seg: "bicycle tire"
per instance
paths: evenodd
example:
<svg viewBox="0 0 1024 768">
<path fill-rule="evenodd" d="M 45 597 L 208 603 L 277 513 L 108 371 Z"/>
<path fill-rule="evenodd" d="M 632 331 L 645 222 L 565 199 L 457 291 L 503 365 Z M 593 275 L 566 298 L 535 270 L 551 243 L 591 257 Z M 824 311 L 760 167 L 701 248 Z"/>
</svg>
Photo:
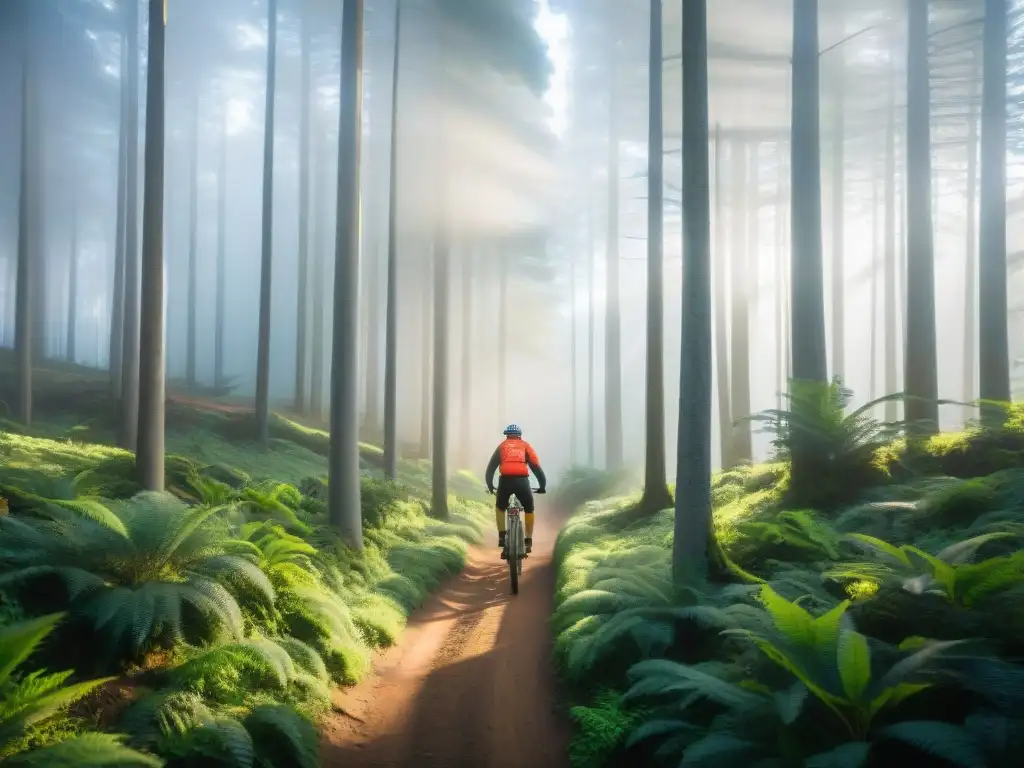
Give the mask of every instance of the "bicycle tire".
<svg viewBox="0 0 1024 768">
<path fill-rule="evenodd" d="M 519 523 L 518 516 L 513 516 L 510 521 L 509 530 L 507 537 L 508 561 L 511 586 L 511 591 L 513 595 L 518 595 L 519 586 L 518 571 L 517 565 L 519 561 L 518 543 Z"/>
</svg>

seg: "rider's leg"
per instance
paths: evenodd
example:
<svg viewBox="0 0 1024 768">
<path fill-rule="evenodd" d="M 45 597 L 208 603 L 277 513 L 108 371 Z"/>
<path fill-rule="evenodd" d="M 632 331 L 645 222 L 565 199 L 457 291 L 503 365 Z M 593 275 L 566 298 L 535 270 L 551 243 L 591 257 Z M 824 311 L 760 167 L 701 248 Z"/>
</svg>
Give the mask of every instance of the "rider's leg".
<svg viewBox="0 0 1024 768">
<path fill-rule="evenodd" d="M 503 477 L 499 477 L 496 491 L 495 514 L 495 521 L 498 532 L 498 547 L 504 549 L 506 536 L 506 511 L 508 507 L 511 494 L 511 490 Z"/>
<path fill-rule="evenodd" d="M 521 499 L 524 508 L 525 538 L 526 553 L 532 552 L 532 541 L 535 519 L 534 508 L 534 499 L 528 478 L 524 485 L 523 496 Z"/>
</svg>

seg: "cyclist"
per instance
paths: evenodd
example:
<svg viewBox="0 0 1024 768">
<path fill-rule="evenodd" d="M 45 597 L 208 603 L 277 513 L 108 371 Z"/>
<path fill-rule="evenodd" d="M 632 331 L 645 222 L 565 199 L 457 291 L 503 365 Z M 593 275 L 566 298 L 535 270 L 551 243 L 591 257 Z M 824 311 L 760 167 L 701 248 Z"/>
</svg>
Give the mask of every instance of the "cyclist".
<svg viewBox="0 0 1024 768">
<path fill-rule="evenodd" d="M 506 535 L 506 522 L 505 515 L 513 493 L 521 503 L 525 513 L 525 545 L 527 554 L 532 551 L 532 537 L 534 525 L 534 503 L 529 474 L 531 469 L 539 483 L 537 493 L 542 494 L 546 492 L 546 478 L 536 453 L 531 445 L 522 439 L 522 430 L 515 424 L 511 424 L 503 431 L 506 438 L 495 450 L 487 466 L 485 478 L 489 494 L 495 494 L 493 479 L 496 470 L 500 470 L 496 496 L 495 518 L 499 536 L 499 546 L 504 552 Z"/>
</svg>

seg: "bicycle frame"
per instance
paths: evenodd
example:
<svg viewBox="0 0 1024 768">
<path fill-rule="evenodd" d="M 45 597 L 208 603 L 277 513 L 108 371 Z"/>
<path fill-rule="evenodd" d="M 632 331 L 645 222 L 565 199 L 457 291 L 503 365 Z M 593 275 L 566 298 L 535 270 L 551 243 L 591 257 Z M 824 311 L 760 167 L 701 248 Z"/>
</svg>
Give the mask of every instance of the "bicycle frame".
<svg viewBox="0 0 1024 768">
<path fill-rule="evenodd" d="M 509 566 L 510 579 L 513 594 L 518 594 L 518 579 L 522 572 L 522 561 L 526 556 L 524 528 L 522 518 L 523 506 L 513 493 L 510 499 L 506 515 L 506 556 Z"/>
</svg>

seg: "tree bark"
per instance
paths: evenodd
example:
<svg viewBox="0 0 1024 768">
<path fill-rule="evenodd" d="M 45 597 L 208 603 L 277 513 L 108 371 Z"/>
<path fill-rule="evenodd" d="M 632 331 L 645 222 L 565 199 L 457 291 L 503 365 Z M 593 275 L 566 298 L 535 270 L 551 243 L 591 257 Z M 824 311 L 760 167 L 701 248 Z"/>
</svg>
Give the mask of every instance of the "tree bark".
<svg viewBox="0 0 1024 768">
<path fill-rule="evenodd" d="M 198 75 L 193 85 L 192 115 L 193 123 L 190 151 L 189 182 L 190 189 L 189 206 L 188 298 L 186 378 L 190 386 L 195 387 L 197 383 L 197 336 L 198 262 L 198 163 L 199 121 L 199 91 L 200 85 Z"/>
<path fill-rule="evenodd" d="M 714 360 L 717 388 L 718 419 L 721 469 L 729 469 L 733 464 L 733 422 L 731 412 L 729 343 L 727 328 L 728 294 L 727 272 L 728 268 L 728 237 L 723 202 L 724 175 L 726 167 L 725 149 L 720 126 L 716 125 L 714 140 L 714 259 L 711 267 L 714 292 Z M 737 188 L 733 194 L 740 193 Z"/>
<path fill-rule="evenodd" d="M 872 196 L 871 200 L 872 220 L 872 243 L 871 256 L 872 262 L 870 297 L 869 354 L 869 401 L 874 400 L 878 397 L 877 389 L 878 381 L 878 330 L 879 276 L 879 264 L 881 253 L 879 246 L 879 215 L 880 183 L 876 174 L 872 181 Z"/>
<path fill-rule="evenodd" d="M 792 259 L 791 278 L 793 379 L 826 382 L 827 374 L 823 295 L 819 109 L 818 0 L 793 0 L 792 126 L 791 193 L 792 241 Z"/>
<path fill-rule="evenodd" d="M 67 299 L 68 303 L 66 334 L 66 360 L 74 365 L 77 357 L 77 337 L 79 265 L 79 214 L 78 207 L 79 203 L 77 186 L 80 181 L 75 173 L 71 183 L 71 196 L 69 216 L 70 241 L 69 250 L 68 289 Z"/>
<path fill-rule="evenodd" d="M 707 23 L 706 0 L 691 0 L 683 4 L 682 46 L 683 160 L 686 172 L 683 176 L 683 252 L 688 256 L 683 260 L 681 354 L 678 427 L 673 558 L 673 580 L 677 590 L 707 576 L 710 552 L 714 549 L 710 487 L 711 475 L 711 282 L 708 141 Z"/>
<path fill-rule="evenodd" d="M 980 197 L 979 291 L 980 305 L 979 332 L 979 383 L 980 397 L 985 400 L 1007 402 L 1011 400 L 1008 334 L 1006 246 L 1006 80 L 1008 8 L 1006 0 L 986 0 L 984 27 L 983 89 L 981 140 Z M 983 415 L 987 423 L 999 425 L 1002 415 L 998 408 L 987 408 Z"/>
<path fill-rule="evenodd" d="M 127 148 L 126 163 L 126 213 L 125 234 L 122 352 L 121 361 L 121 447 L 134 452 L 138 434 L 140 355 L 139 259 L 138 228 L 139 224 L 138 205 L 139 200 L 138 179 L 139 51 L 138 38 L 139 32 L 138 3 L 128 2 L 128 9 L 128 94 Z"/>
<path fill-rule="evenodd" d="M 19 201 L 15 335 L 18 383 L 18 420 L 26 427 L 31 426 L 33 411 L 33 389 L 32 385 L 34 340 L 34 301 L 36 297 L 35 283 L 37 278 L 33 253 L 37 246 L 32 236 L 30 207 L 33 200 L 33 176 L 37 170 L 30 165 L 32 157 L 30 132 L 36 130 L 34 105 L 35 93 L 32 66 L 32 12 L 26 3 L 23 8 L 25 26 L 23 44 L 21 83 L 21 101 Z"/>
<path fill-rule="evenodd" d="M 397 433 L 398 302 L 397 195 L 397 161 L 398 91 L 400 66 L 401 0 L 396 0 L 394 27 L 394 47 L 393 51 L 389 163 L 388 235 L 384 389 L 384 466 L 386 476 L 392 479 L 397 477 L 398 442 Z"/>
<path fill-rule="evenodd" d="M 928 0 L 909 0 L 907 71 L 907 129 L 906 156 L 907 264 L 906 283 L 906 344 L 904 376 L 907 394 L 913 398 L 906 401 L 905 411 L 912 433 L 919 436 L 933 434 L 938 428 L 934 263 L 931 194 L 931 150 L 928 15 Z"/>
<path fill-rule="evenodd" d="M 623 457 L 621 386 L 621 338 L 619 295 L 619 175 L 620 171 L 617 87 L 615 83 L 616 69 L 613 62 L 609 76 L 608 180 L 608 211 L 606 253 L 605 306 L 605 439 L 606 446 L 605 467 L 610 470 L 621 468 Z M 609 54 L 614 63 L 616 45 L 613 38 Z"/>
<path fill-rule="evenodd" d="M 832 280 L 832 374 L 842 380 L 845 376 L 845 319 L 844 315 L 845 267 L 844 261 L 845 251 L 845 152 L 845 47 L 841 46 L 836 52 L 839 58 L 839 69 L 836 79 L 836 105 L 833 141 L 832 168 L 832 219 L 831 224 L 832 246 L 831 250 L 832 264 L 831 274 Z"/>
<path fill-rule="evenodd" d="M 165 35 L 165 0 L 149 0 L 147 87 L 147 103 L 145 129 L 143 240 L 140 347 L 138 435 L 136 464 L 140 482 L 147 491 L 164 491 L 165 411 L 164 290 L 163 215 L 165 107 L 164 79 Z"/>
<path fill-rule="evenodd" d="M 965 223 L 965 270 L 964 291 L 965 311 L 963 371 L 963 389 L 962 398 L 964 402 L 973 402 L 977 397 L 978 360 L 977 351 L 977 338 L 979 322 L 977 273 L 978 269 L 977 214 L 979 131 L 978 105 L 975 101 L 976 93 L 972 87 L 968 119 L 968 132 L 966 150 L 966 171 L 967 177 Z M 982 56 L 973 51 L 971 71 L 973 81 L 980 80 Z M 965 419 L 971 417 L 971 408 L 965 409 Z"/>
<path fill-rule="evenodd" d="M 732 186 L 735 191 L 732 209 L 732 241 L 730 273 L 731 282 L 730 407 L 731 420 L 729 438 L 732 446 L 730 456 L 733 465 L 750 462 L 752 452 L 750 424 L 742 419 L 750 414 L 750 354 L 749 301 L 752 294 L 751 277 L 755 273 L 750 255 L 751 242 L 750 227 L 752 189 L 755 185 L 749 175 L 747 146 L 741 141 L 734 141 L 733 146 L 732 171 Z"/>
<path fill-rule="evenodd" d="M 432 269 L 433 259 L 437 257 L 431 252 L 429 256 L 423 259 L 422 293 L 421 352 L 421 410 L 420 437 L 421 451 L 424 456 L 430 456 L 431 432 L 431 420 L 430 415 L 432 404 L 431 382 L 433 375 L 432 346 L 434 318 L 433 308 Z"/>
<path fill-rule="evenodd" d="M 277 0 L 268 0 L 268 44 L 267 51 L 265 119 L 263 159 L 261 274 L 260 284 L 255 416 L 256 420 L 257 438 L 262 445 L 267 446 L 269 439 L 269 405 L 270 349 L 273 271 L 272 266 L 273 231 L 273 182 L 276 75 L 277 13 Z"/>
<path fill-rule="evenodd" d="M 329 494 L 329 519 L 349 545 L 357 550 L 363 547 L 360 480 L 357 346 L 359 335 L 359 211 L 362 114 L 363 30 L 363 0 L 345 0 L 342 10 L 341 61 L 335 268 L 330 421 Z"/>
<path fill-rule="evenodd" d="M 671 506 L 672 500 L 667 488 L 666 469 L 664 380 L 664 318 L 663 299 L 664 291 L 663 178 L 662 0 L 650 0 L 648 180 L 647 236 L 646 346 L 645 477 L 641 505 L 650 510 L 660 510 Z"/>
<path fill-rule="evenodd" d="M 108 368 L 111 384 L 111 392 L 115 400 L 120 400 L 122 389 L 122 364 L 124 327 L 124 307 L 127 195 L 127 157 L 129 112 L 131 105 L 130 90 L 127 85 L 129 60 L 129 12 L 125 8 L 120 57 L 119 104 L 120 108 L 118 150 L 118 169 L 115 247 L 109 335 Z"/>
<path fill-rule="evenodd" d="M 777 160 L 776 179 L 776 196 L 774 207 L 775 262 L 774 269 L 775 291 L 775 319 L 777 379 L 776 408 L 780 411 L 784 405 L 784 394 L 787 390 L 789 375 L 785 352 L 787 335 L 785 325 L 786 313 L 785 267 L 786 259 L 784 215 L 785 195 L 783 153 L 783 143 L 779 142 L 776 147 Z"/>
<path fill-rule="evenodd" d="M 473 296 L 473 252 L 469 247 L 463 247 L 461 327 L 461 386 L 460 423 L 461 429 L 459 451 L 463 468 L 471 466 L 472 458 L 471 450 L 472 444 L 472 422 L 474 414 L 472 402 L 472 376 Z"/>
<path fill-rule="evenodd" d="M 895 62 L 889 71 L 888 96 L 888 123 L 886 135 L 884 177 L 884 200 L 883 204 L 884 218 L 883 230 L 884 246 L 884 298 L 883 325 L 885 337 L 884 394 L 895 394 L 898 390 L 897 358 L 898 354 L 897 329 L 898 296 L 897 291 L 896 190 L 896 160 L 895 149 L 896 127 L 896 85 Z M 885 403 L 884 417 L 887 422 L 894 422 L 898 415 L 896 401 L 890 400 Z"/>
<path fill-rule="evenodd" d="M 325 409 L 323 390 L 324 378 L 325 338 L 324 302 L 327 288 L 326 265 L 325 230 L 327 226 L 327 214 L 326 210 L 327 194 L 326 189 L 327 175 L 323 160 L 324 141 L 323 128 L 319 121 L 315 121 L 315 132 L 311 141 L 314 157 L 318 159 L 313 191 L 314 205 L 312 240 L 312 316 L 310 407 L 318 420 L 323 420 Z"/>
<path fill-rule="evenodd" d="M 441 219 L 438 223 L 437 239 L 434 252 L 433 390 L 432 447 L 431 455 L 432 467 L 432 499 L 431 512 L 434 517 L 445 519 L 448 515 L 447 494 L 448 398 L 449 286 L 449 250 L 447 224 L 447 210 L 442 200 Z M 442 173 L 446 172 L 442 166 Z"/>
<path fill-rule="evenodd" d="M 307 332 L 308 303 L 310 289 L 308 277 L 309 216 L 310 160 L 311 45 L 308 15 L 309 7 L 304 7 L 300 22 L 301 43 L 299 129 L 299 215 L 298 248 L 296 356 L 294 409 L 300 414 L 308 412 L 307 389 L 307 351 L 308 347 Z"/>
<path fill-rule="evenodd" d="M 226 228 L 227 170 L 227 118 L 226 109 L 222 120 L 219 151 L 217 219 L 218 223 L 217 242 L 217 280 L 215 306 L 215 348 L 214 373 L 215 386 L 219 388 L 225 385 L 225 364 L 224 355 L 225 351 L 226 313 Z"/>
</svg>

